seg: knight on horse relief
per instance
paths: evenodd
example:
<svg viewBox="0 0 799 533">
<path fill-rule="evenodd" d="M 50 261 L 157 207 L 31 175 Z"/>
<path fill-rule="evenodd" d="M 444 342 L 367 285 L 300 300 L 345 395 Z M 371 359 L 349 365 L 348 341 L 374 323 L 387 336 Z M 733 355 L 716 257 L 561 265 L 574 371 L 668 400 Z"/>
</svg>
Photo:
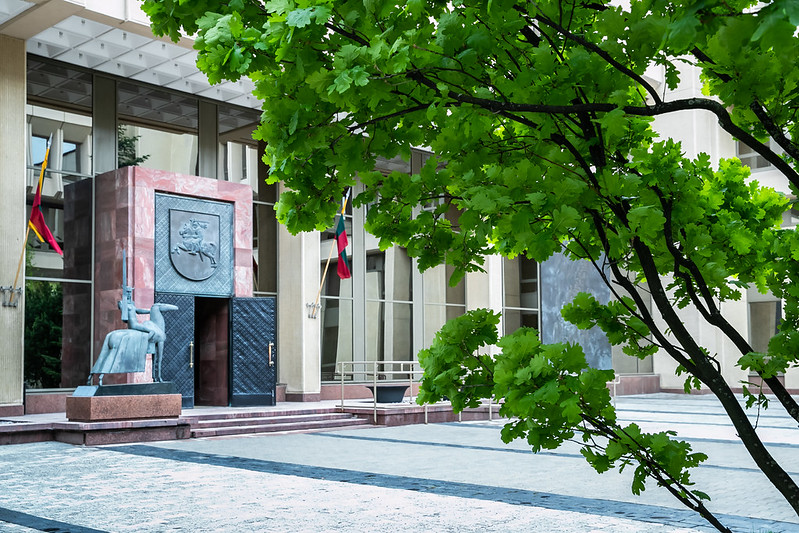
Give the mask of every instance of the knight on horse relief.
<svg viewBox="0 0 799 533">
<path fill-rule="evenodd" d="M 186 279 L 193 281 L 202 281 L 209 278 L 216 273 L 219 257 L 218 240 L 220 229 L 219 217 L 211 215 L 194 213 L 174 209 L 170 211 L 169 227 L 169 256 L 172 264 L 177 272 Z"/>
<path fill-rule="evenodd" d="M 192 218 L 180 228 L 179 234 L 183 239 L 182 243 L 175 245 L 171 251 L 172 254 L 179 254 L 183 251 L 189 254 L 198 256 L 202 262 L 205 256 L 210 260 L 212 269 L 216 267 L 216 245 L 211 242 L 204 242 L 204 234 L 210 223 Z"/>
<path fill-rule="evenodd" d="M 126 274 L 126 261 L 123 253 L 123 298 L 118 302 L 123 321 L 127 323 L 128 329 L 113 330 L 106 335 L 100 354 L 90 372 L 87 383 L 91 386 L 93 375 L 99 375 L 99 385 L 103 385 L 103 374 L 144 372 L 146 368 L 146 357 L 148 353 L 153 355 L 152 367 L 153 381 L 162 383 L 161 370 L 164 343 L 166 336 L 162 311 L 177 310 L 178 306 L 156 302 L 150 309 L 137 308 L 133 299 L 133 288 L 127 285 Z M 149 320 L 138 322 L 137 314 L 149 314 Z"/>
</svg>

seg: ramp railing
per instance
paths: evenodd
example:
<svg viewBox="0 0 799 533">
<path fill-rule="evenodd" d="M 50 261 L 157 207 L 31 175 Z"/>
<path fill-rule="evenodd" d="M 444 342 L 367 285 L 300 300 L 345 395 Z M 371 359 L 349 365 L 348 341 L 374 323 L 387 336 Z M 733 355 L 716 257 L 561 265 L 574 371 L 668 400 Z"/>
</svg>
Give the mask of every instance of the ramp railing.
<svg viewBox="0 0 799 533">
<path fill-rule="evenodd" d="M 414 388 L 414 383 L 418 383 L 418 377 L 424 373 L 418 361 L 341 361 L 336 364 L 336 372 L 340 375 L 341 391 L 341 399 L 340 408 L 344 410 L 345 388 L 345 378 L 350 376 L 349 382 L 367 385 L 371 383 L 373 398 L 373 416 L 376 424 L 377 418 L 378 390 L 382 387 L 397 387 L 402 386 L 406 383 L 409 390 L 409 400 L 413 402 Z M 395 376 L 404 376 L 395 380 Z"/>
</svg>

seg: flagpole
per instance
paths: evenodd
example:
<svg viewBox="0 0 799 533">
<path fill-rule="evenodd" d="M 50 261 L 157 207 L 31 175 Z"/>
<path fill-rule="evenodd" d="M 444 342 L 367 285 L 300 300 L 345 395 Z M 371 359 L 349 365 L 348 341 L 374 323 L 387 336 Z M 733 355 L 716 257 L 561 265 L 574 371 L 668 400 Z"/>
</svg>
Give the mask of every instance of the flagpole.
<svg viewBox="0 0 799 533">
<path fill-rule="evenodd" d="M 334 239 L 331 245 L 330 251 L 324 268 L 319 288 L 311 311 L 310 318 L 316 318 L 316 314 L 318 307 L 322 290 L 326 279 L 326 276 L 332 256 L 333 251 L 336 246 L 336 239 Z M 340 216 L 344 216 L 350 192 L 349 189 L 345 196 L 343 204 L 340 212 Z"/>
<path fill-rule="evenodd" d="M 326 275 L 328 271 L 329 264 L 332 258 L 332 253 L 336 246 L 335 238 L 330 249 L 329 255 L 326 262 L 321 281 L 311 313 L 311 318 L 316 318 L 316 311 L 319 304 L 321 293 L 324 283 L 326 279 Z"/>
<path fill-rule="evenodd" d="M 14 294 L 13 290 L 16 288 L 23 260 L 24 259 L 30 230 L 30 219 L 26 225 L 26 230 L 25 237 L 22 244 L 22 249 L 17 269 L 12 287 L 12 292 L 9 304 L 13 304 L 14 298 Z M 50 148 L 52 137 L 52 132 L 47 140 L 46 150 L 43 161 L 38 182 L 38 190 L 41 190 L 44 175 L 47 164 Z"/>
<path fill-rule="evenodd" d="M 30 231 L 30 227 L 27 227 L 25 235 L 25 238 L 23 242 L 23 246 L 15 276 L 13 285 L 12 286 L 12 292 L 9 301 L 8 305 L 12 306 L 14 303 L 14 295 L 15 293 L 13 289 L 15 289 L 19 278 L 19 274 L 21 270 L 22 263 L 25 256 L 25 251 Z"/>
</svg>

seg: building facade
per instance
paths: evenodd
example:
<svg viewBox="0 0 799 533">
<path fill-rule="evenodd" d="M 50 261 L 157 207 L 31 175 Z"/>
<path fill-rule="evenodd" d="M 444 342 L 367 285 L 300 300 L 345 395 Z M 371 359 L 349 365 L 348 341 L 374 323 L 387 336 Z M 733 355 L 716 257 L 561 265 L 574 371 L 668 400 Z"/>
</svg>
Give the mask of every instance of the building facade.
<svg viewBox="0 0 799 533">
<path fill-rule="evenodd" d="M 610 296 L 587 267 L 556 257 L 540 265 L 525 259 L 487 258 L 485 272 L 471 273 L 456 287 L 448 286 L 449 268 L 440 265 L 421 274 L 401 247 L 380 251 L 375 238 L 364 231 L 365 209 L 348 205 L 344 213 L 353 278 L 341 279 L 335 274 L 334 230 L 292 236 L 276 222 L 273 208 L 280 188 L 265 183 L 266 171 L 251 135 L 260 117 L 261 102 L 252 97 L 249 80 L 211 86 L 197 68 L 190 38 L 175 44 L 154 38 L 137 0 L 0 0 L 0 147 L 0 193 L 6 205 L 0 216 L 0 233 L 6 252 L 0 260 L 0 283 L 4 305 L 0 310 L 0 334 L 5 341 L 0 354 L 0 416 L 62 410 L 64 398 L 85 381 L 107 331 L 121 326 L 116 303 L 121 296 L 123 252 L 131 251 L 124 265 L 139 306 L 150 306 L 158 296 L 156 259 L 147 251 L 158 223 L 154 197 L 130 191 L 137 179 L 153 181 L 152 192 L 189 199 L 228 202 L 237 205 L 233 221 L 232 284 L 229 292 L 195 295 L 194 340 L 201 356 L 194 374 L 196 403 L 228 404 L 232 393 L 225 383 L 232 364 L 228 352 L 230 298 L 237 296 L 273 298 L 276 304 L 275 337 L 278 400 L 309 401 L 339 397 L 342 362 L 354 371 L 374 361 L 413 361 L 445 321 L 473 308 L 486 307 L 503 312 L 502 328 L 506 334 L 523 325 L 539 328 L 544 341 L 582 340 L 592 365 L 618 371 L 617 394 L 683 389 L 667 358 L 656 356 L 643 361 L 624 356 L 594 332 L 579 332 L 559 319 L 560 306 L 582 289 L 606 299 Z M 716 159 L 737 155 L 752 164 L 758 179 L 787 192 L 779 177 L 717 128 L 711 116 L 693 112 L 657 120 L 657 127 L 681 141 L 689 156 L 704 150 Z M 775 298 L 748 292 L 725 310 L 756 345 L 766 341 L 778 325 L 780 304 Z M 42 190 L 42 211 L 64 253 L 63 258 L 25 231 L 48 140 L 52 138 Z M 748 378 L 735 373 L 733 347 L 714 341 L 711 332 L 697 331 L 700 340 L 720 352 L 727 379 L 734 383 Z M 431 154 L 418 148 L 409 159 L 378 160 L 379 171 L 417 171 Z M 347 374 L 347 396 L 364 397 L 370 393 L 358 383 L 365 375 Z M 799 389 L 799 374 L 785 375 L 788 388 Z M 688 84 L 677 90 L 698 95 L 699 87 Z M 147 378 L 131 375 L 118 378 L 130 382 Z"/>
</svg>

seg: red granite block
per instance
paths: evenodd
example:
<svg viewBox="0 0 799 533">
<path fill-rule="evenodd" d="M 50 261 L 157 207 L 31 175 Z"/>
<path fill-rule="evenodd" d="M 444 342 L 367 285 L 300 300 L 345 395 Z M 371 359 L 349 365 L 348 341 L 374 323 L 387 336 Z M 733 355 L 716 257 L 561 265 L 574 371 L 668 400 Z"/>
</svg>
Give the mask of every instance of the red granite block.
<svg viewBox="0 0 799 533">
<path fill-rule="evenodd" d="M 181 396 L 177 394 L 161 394 L 159 395 L 101 396 L 97 397 L 68 397 L 66 403 L 66 416 L 71 421 L 79 421 L 88 422 L 122 420 L 165 418 L 178 418 L 181 413 Z"/>
</svg>

